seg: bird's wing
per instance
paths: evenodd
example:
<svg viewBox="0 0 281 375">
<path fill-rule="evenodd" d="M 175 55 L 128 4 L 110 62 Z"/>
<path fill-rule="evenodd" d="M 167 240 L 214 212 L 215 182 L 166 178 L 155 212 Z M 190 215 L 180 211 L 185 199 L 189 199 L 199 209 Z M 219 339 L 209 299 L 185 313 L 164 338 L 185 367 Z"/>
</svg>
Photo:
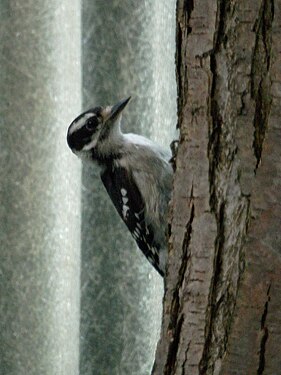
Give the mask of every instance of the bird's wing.
<svg viewBox="0 0 281 375">
<path fill-rule="evenodd" d="M 151 225 L 147 225 L 145 218 L 145 207 L 143 199 L 140 192 L 129 171 L 122 167 L 116 167 L 114 168 L 107 168 L 101 175 L 101 179 L 118 213 L 128 228 L 139 247 L 150 262 L 163 277 L 163 271 L 159 266 L 159 245 L 156 244 L 154 240 L 154 234 Z"/>
</svg>

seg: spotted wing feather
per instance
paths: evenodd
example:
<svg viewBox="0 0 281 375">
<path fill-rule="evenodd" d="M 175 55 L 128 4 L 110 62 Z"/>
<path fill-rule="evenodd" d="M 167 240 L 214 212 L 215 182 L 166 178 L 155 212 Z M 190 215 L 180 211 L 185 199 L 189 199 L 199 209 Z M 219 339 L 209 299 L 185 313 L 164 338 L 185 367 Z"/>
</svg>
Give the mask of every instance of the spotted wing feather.
<svg viewBox="0 0 281 375">
<path fill-rule="evenodd" d="M 149 261 L 163 277 L 163 271 L 159 267 L 159 245 L 154 240 L 153 230 L 152 230 L 151 226 L 147 225 L 145 219 L 145 205 L 141 194 L 130 172 L 121 167 L 115 168 L 107 168 L 101 175 L 101 179 L 118 213 L 130 231 L 137 244 Z"/>
</svg>

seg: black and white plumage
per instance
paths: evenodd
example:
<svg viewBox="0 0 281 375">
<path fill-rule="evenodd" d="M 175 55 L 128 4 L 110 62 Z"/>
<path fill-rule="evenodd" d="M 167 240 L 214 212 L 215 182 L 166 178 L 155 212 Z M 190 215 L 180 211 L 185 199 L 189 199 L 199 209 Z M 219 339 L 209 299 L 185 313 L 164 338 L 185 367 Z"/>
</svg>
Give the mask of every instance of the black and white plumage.
<svg viewBox="0 0 281 375">
<path fill-rule="evenodd" d="M 113 106 L 93 108 L 83 113 L 75 119 L 69 127 L 67 137 L 68 144 L 72 151 L 83 160 L 93 161 L 101 167 L 101 179 L 110 197 L 120 216 L 130 231 L 137 244 L 149 261 L 163 277 L 164 276 L 167 254 L 167 246 L 166 242 L 168 205 L 170 198 L 172 183 L 172 168 L 169 162 L 171 153 L 143 136 L 132 134 L 123 134 L 120 128 L 121 113 L 131 98 L 127 98 Z"/>
</svg>

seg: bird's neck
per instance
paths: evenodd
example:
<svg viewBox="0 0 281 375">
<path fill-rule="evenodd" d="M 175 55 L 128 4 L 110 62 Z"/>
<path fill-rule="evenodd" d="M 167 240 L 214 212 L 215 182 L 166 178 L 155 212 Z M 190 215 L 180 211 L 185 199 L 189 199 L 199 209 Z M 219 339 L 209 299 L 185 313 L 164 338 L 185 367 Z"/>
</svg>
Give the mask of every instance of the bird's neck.
<svg viewBox="0 0 281 375">
<path fill-rule="evenodd" d="M 101 165 L 105 164 L 108 165 L 116 160 L 121 158 L 124 153 L 124 146 L 125 142 L 123 133 L 120 130 L 110 137 L 99 140 L 96 145 L 91 151 L 91 155 L 92 159 L 96 161 L 97 163 Z"/>
</svg>

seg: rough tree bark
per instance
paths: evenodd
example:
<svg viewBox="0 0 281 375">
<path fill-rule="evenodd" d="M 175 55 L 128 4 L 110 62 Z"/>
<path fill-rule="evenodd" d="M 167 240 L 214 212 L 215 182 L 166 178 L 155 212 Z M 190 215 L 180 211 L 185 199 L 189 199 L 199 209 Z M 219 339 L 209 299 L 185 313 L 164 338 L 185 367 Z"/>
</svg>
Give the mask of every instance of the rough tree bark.
<svg viewBox="0 0 281 375">
<path fill-rule="evenodd" d="M 175 168 L 174 190 L 171 205 L 171 231 L 169 257 L 165 291 L 162 330 L 152 375 L 233 374 L 263 374 L 276 375 L 281 374 L 281 160 L 281 58 L 281 0 L 177 0 L 177 54 L 178 108 L 180 136 Z"/>
</svg>

